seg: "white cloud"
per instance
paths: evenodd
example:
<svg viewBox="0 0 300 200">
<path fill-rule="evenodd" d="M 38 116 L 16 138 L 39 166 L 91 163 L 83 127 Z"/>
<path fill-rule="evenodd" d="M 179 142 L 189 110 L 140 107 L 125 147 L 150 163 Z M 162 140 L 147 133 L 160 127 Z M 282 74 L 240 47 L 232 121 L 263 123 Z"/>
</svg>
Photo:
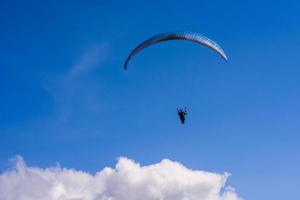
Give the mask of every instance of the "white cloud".
<svg viewBox="0 0 300 200">
<path fill-rule="evenodd" d="M 0 176 L 0 199 L 3 200 L 241 200 L 237 195 L 232 187 L 228 187 L 224 189 L 224 185 L 229 175 L 227 173 L 219 174 L 203 171 L 198 171 L 189 169 L 179 163 L 166 159 L 157 164 L 146 166 L 141 166 L 133 161 L 123 157 L 119 159 L 115 168 L 105 168 L 94 175 L 84 172 L 72 169 L 67 169 L 59 167 L 55 167 L 43 169 L 36 167 L 28 167 L 21 157 L 17 157 L 14 169 L 3 172 Z"/>
<path fill-rule="evenodd" d="M 74 65 L 72 67 L 68 74 L 67 73 L 66 78 L 75 78 L 84 72 L 89 71 L 93 68 L 96 67 L 107 58 L 107 56 L 109 49 L 109 45 L 106 43 L 98 43 L 100 44 L 95 44 L 88 48 L 81 56 L 77 63 Z"/>
<path fill-rule="evenodd" d="M 51 122 L 58 124 L 64 124 L 76 120 L 78 117 L 83 115 L 87 117 L 92 116 L 99 113 L 101 109 L 100 101 L 101 103 L 101 86 L 100 77 L 95 77 L 94 71 L 102 67 L 109 54 L 110 46 L 108 43 L 103 42 L 91 45 L 81 54 L 76 62 L 65 73 L 58 75 L 47 77 L 47 81 L 45 81 L 45 88 L 53 98 L 55 104 L 54 111 L 54 115 Z"/>
</svg>

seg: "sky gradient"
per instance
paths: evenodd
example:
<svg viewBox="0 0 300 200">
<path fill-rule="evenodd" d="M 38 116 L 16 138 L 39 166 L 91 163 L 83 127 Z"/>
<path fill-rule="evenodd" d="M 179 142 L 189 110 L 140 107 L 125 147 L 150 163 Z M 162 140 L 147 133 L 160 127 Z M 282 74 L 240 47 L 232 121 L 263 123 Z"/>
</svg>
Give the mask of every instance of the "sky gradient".
<svg viewBox="0 0 300 200">
<path fill-rule="evenodd" d="M 52 1 L 47 3 L 39 1 L 0 1 L 0 137 L 0 171 L 10 168 L 9 159 L 20 154 L 30 166 L 48 167 L 58 163 L 62 166 L 95 173 L 106 166 L 114 166 L 118 157 L 125 156 L 145 165 L 157 163 L 166 158 L 182 163 L 190 168 L 222 173 L 226 171 L 233 175 L 228 181 L 244 199 L 273 200 L 300 199 L 300 169 L 300 80 L 299 76 L 300 28 L 299 2 L 295 1 L 227 1 L 153 1 L 149 2 L 133 1 Z M 187 30 L 197 32 L 210 38 L 220 45 L 228 56 L 228 64 L 210 49 L 189 42 L 175 41 L 155 45 L 138 54 L 130 63 L 127 72 L 123 68 L 125 59 L 134 47 L 152 35 L 173 30 Z M 176 111 L 176 107 L 188 107 L 187 123 L 181 126 Z"/>
</svg>

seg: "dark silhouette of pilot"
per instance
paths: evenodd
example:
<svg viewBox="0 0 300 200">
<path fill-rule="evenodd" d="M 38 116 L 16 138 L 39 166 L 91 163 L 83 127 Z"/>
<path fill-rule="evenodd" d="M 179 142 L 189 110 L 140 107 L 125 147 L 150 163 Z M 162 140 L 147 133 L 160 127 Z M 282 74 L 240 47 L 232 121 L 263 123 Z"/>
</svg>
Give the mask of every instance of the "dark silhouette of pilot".
<svg viewBox="0 0 300 200">
<path fill-rule="evenodd" d="M 183 109 L 177 109 L 178 114 L 182 124 L 186 123 L 185 122 L 185 115 L 187 115 L 186 107 L 183 111 Z"/>
</svg>

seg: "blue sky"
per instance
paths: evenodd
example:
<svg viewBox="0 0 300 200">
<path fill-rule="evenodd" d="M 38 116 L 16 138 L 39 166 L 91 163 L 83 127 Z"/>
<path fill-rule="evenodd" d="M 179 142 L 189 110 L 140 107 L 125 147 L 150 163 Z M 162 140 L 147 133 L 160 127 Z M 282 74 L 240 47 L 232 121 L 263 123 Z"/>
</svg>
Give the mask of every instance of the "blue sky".
<svg viewBox="0 0 300 200">
<path fill-rule="evenodd" d="M 21 154 L 29 165 L 45 167 L 60 163 L 63 167 L 80 169 L 93 173 L 106 166 L 113 166 L 118 156 L 125 156 L 147 165 L 167 158 L 178 161 L 191 168 L 220 172 L 228 171 L 233 174 L 229 181 L 244 199 L 299 199 L 300 170 L 300 80 L 299 76 L 300 26 L 299 3 L 295 1 L 254 1 L 240 1 L 153 1 L 149 2 L 133 1 L 53 1 L 49 2 L 33 1 L 1 1 L 0 6 L 0 113 L 0 170 L 9 168 L 9 158 Z M 217 42 L 225 51 L 229 60 L 227 64 L 210 50 L 192 43 L 177 41 L 157 45 L 147 49 L 133 59 L 126 72 L 122 68 L 126 57 L 135 46 L 152 35 L 172 30 L 188 30 L 201 33 Z M 177 118 L 176 107 L 187 106 L 189 111 L 186 125 L 182 126 Z"/>
</svg>

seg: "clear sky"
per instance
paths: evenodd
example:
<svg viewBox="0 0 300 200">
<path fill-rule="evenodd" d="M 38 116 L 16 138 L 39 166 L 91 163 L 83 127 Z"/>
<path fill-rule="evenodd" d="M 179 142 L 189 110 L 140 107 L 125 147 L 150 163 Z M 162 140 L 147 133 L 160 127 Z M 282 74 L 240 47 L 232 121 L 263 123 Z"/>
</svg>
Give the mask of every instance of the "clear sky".
<svg viewBox="0 0 300 200">
<path fill-rule="evenodd" d="M 113 166 L 118 156 L 125 156 L 146 165 L 157 162 L 165 158 L 177 161 L 193 169 L 200 169 L 221 173 L 225 171 L 232 173 L 229 182 L 244 199 L 273 200 L 300 199 L 300 193 L 300 65 L 300 22 L 300 2 L 279 0 L 225 1 L 90 1 L 0 1 L 0 171 L 9 168 L 9 159 L 20 154 L 29 165 L 43 167 L 51 166 L 58 162 L 61 166 L 87 171 L 93 173 L 106 166 Z M 222 47 L 228 56 L 228 64 L 210 49 L 188 42 L 174 41 L 156 45 L 145 50 L 133 59 L 126 72 L 123 68 L 125 59 L 134 47 L 152 35 L 173 30 L 188 30 L 200 33 L 212 39 Z M 181 126 L 175 108 L 188 106 L 187 123 Z"/>
</svg>

